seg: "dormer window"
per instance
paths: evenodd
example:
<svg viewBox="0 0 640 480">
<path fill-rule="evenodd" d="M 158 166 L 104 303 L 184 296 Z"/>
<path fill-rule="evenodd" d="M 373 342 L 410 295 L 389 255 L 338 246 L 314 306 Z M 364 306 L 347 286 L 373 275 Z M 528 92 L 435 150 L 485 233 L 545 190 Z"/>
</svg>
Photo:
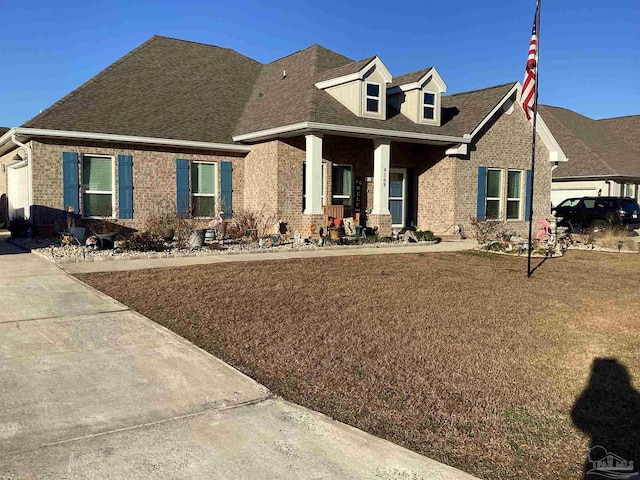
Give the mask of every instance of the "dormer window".
<svg viewBox="0 0 640 480">
<path fill-rule="evenodd" d="M 431 92 L 423 92 L 422 118 L 422 119 L 427 121 L 431 121 L 435 120 L 436 116 L 436 94 Z"/>
<path fill-rule="evenodd" d="M 366 90 L 365 107 L 367 113 L 372 113 L 376 114 L 380 113 L 380 99 L 381 85 L 377 83 L 366 82 Z"/>
</svg>

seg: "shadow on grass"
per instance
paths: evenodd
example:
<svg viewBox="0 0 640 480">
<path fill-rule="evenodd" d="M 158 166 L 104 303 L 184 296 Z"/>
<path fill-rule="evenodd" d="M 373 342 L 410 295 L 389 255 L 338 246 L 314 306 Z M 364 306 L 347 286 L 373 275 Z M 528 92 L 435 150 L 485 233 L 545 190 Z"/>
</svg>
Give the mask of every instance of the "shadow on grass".
<svg viewBox="0 0 640 480">
<path fill-rule="evenodd" d="M 571 414 L 574 425 L 590 437 L 590 449 L 586 456 L 583 479 L 590 480 L 609 478 L 622 479 L 639 479 L 637 472 L 640 465 L 640 394 L 632 385 L 630 375 L 625 365 L 612 358 L 596 358 L 593 363 L 589 383 L 573 407 Z M 606 331 L 599 333 L 606 335 Z"/>
<path fill-rule="evenodd" d="M 532 268 L 529 276 L 531 276 L 546 262 L 549 257 L 544 257 L 536 266 Z"/>
</svg>

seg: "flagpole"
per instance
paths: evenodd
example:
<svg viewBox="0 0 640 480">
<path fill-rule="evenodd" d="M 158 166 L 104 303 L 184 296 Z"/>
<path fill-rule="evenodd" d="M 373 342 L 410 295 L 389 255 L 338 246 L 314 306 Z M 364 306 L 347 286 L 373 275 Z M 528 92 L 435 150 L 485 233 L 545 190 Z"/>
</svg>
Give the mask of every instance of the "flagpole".
<svg viewBox="0 0 640 480">
<path fill-rule="evenodd" d="M 533 215 L 535 175 L 535 158 L 536 136 L 536 129 L 538 106 L 538 94 L 539 86 L 538 81 L 540 50 L 540 20 L 541 0 L 538 0 L 537 4 L 536 19 L 537 47 L 535 80 L 534 103 L 533 117 L 532 140 L 531 165 L 531 191 L 530 193 L 531 199 L 529 207 L 528 257 L 527 264 L 527 277 L 530 278 L 532 274 L 531 265 L 532 242 L 533 224 Z"/>
</svg>

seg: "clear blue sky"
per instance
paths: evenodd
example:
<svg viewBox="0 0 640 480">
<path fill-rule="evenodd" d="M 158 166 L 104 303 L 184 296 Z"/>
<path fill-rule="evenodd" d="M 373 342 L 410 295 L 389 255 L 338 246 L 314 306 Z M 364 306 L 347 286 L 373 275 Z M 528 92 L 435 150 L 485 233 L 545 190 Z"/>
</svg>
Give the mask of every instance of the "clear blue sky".
<svg viewBox="0 0 640 480">
<path fill-rule="evenodd" d="M 476 89 L 522 79 L 535 7 L 535 0 L 490 1 L 447 0 L 434 9 L 435 2 L 409 2 L 344 0 L 267 2 L 254 0 L 216 1 L 177 0 L 171 1 L 33 1 L 0 0 L 4 23 L 0 32 L 0 126 L 18 126 L 155 34 L 228 47 L 262 62 L 269 62 L 317 42 L 356 60 L 377 54 L 395 76 L 432 65 L 437 68 L 452 93 Z M 543 0 L 541 25 L 540 68 L 540 102 L 570 108 L 593 118 L 640 114 L 639 74 L 640 70 L 640 0 Z"/>
</svg>

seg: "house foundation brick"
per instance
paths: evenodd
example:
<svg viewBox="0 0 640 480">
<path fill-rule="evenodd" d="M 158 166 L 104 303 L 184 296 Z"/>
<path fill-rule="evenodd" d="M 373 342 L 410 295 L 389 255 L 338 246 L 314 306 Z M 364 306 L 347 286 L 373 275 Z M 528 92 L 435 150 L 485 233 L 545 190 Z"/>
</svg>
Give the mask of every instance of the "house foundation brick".
<svg viewBox="0 0 640 480">
<path fill-rule="evenodd" d="M 378 227 L 378 236 L 386 237 L 391 236 L 392 230 L 392 220 L 390 214 L 370 214 L 367 219 L 367 226 L 373 228 Z"/>
</svg>

